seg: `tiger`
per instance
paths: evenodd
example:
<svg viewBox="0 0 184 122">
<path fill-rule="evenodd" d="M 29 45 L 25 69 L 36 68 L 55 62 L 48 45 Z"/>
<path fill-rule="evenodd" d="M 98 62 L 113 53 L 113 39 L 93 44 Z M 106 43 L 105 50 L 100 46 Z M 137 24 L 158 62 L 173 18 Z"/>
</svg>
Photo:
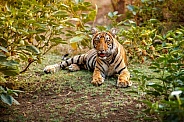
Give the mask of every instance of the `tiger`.
<svg viewBox="0 0 184 122">
<path fill-rule="evenodd" d="M 44 72 L 48 74 L 49 73 L 53 73 L 60 70 L 61 69 L 65 69 L 67 66 L 70 71 L 77 71 L 81 69 L 93 70 L 93 74 L 91 83 L 96 86 L 99 86 L 103 84 L 106 77 L 118 74 L 118 77 L 116 85 L 118 87 L 128 87 L 132 85 L 132 83 L 130 80 L 130 73 L 127 68 L 128 62 L 125 50 L 123 46 L 117 41 L 116 37 L 117 29 L 115 28 L 110 29 L 112 30 L 106 31 L 100 31 L 96 28 L 92 28 L 91 30 L 92 36 L 92 41 L 93 49 L 90 50 L 86 53 L 80 55 L 76 55 L 61 62 L 53 65 L 49 65 L 44 68 Z"/>
</svg>

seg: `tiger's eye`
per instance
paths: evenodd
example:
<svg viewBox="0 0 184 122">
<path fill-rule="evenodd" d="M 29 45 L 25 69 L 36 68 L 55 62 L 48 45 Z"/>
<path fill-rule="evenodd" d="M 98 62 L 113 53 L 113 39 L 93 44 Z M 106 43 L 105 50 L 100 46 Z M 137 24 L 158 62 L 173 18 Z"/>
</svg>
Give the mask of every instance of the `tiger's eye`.
<svg viewBox="0 0 184 122">
<path fill-rule="evenodd" d="M 107 35 L 106 34 L 105 39 L 106 41 L 110 41 L 110 37 Z"/>
<path fill-rule="evenodd" d="M 100 39 L 100 37 L 98 35 L 95 39 L 95 41 L 99 41 Z"/>
</svg>

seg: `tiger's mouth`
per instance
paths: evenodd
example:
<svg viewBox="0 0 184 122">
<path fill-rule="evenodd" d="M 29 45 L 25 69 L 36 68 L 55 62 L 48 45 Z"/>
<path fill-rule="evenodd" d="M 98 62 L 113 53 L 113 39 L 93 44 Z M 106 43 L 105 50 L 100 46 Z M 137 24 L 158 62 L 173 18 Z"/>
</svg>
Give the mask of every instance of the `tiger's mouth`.
<svg viewBox="0 0 184 122">
<path fill-rule="evenodd" d="M 106 57 L 106 53 L 98 53 L 98 56 L 104 58 L 102 57 Z"/>
</svg>

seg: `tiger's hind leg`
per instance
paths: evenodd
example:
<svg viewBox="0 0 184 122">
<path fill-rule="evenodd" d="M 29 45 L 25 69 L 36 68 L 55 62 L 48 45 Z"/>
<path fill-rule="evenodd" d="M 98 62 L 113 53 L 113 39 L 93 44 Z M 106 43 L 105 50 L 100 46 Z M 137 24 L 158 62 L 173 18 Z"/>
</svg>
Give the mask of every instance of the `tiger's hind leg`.
<svg viewBox="0 0 184 122">
<path fill-rule="evenodd" d="M 132 82 L 130 80 L 130 74 L 127 68 L 125 68 L 120 74 L 118 77 L 117 86 L 118 87 L 128 87 L 132 85 Z"/>
<path fill-rule="evenodd" d="M 80 67 L 76 64 L 70 64 L 72 65 L 68 66 L 68 69 L 71 71 L 76 71 L 80 70 Z"/>
</svg>

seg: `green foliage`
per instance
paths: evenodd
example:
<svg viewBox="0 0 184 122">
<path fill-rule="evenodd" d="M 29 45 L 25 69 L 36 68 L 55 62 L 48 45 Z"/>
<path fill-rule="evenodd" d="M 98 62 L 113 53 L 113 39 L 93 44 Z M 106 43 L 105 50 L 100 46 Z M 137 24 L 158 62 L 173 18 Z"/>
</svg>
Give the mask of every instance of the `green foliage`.
<svg viewBox="0 0 184 122">
<path fill-rule="evenodd" d="M 132 80 L 138 81 L 139 86 L 137 91 L 130 91 L 134 93 L 136 92 L 141 95 L 143 95 L 146 99 L 141 101 L 147 105 L 147 108 L 144 112 L 148 114 L 152 114 L 156 115 L 158 120 L 163 121 L 183 121 L 184 115 L 184 78 L 184 28 L 181 26 L 175 30 L 170 30 L 167 32 L 165 32 L 165 25 L 161 22 L 163 19 L 167 19 L 176 20 L 170 17 L 168 19 L 164 16 L 170 12 L 165 9 L 171 8 L 175 8 L 176 12 L 172 9 L 173 13 L 178 13 L 174 15 L 181 15 L 182 12 L 177 11 L 181 7 L 174 7 L 182 1 L 164 1 L 140 0 L 142 1 L 137 0 L 134 5 L 128 5 L 127 7 L 130 12 L 132 16 L 132 20 L 125 20 L 120 23 L 128 27 L 128 29 L 121 29 L 118 37 L 123 37 L 121 43 L 123 43 L 127 51 L 130 58 L 135 59 L 132 61 L 137 61 L 142 63 L 146 60 L 153 59 L 150 63 L 149 72 L 143 72 L 136 69 L 133 70 L 133 76 Z M 173 2 L 175 2 L 172 7 L 168 7 Z"/>
<path fill-rule="evenodd" d="M 135 22 L 131 20 L 125 20 L 120 23 L 128 27 L 128 29 L 121 28 L 118 34 L 119 40 L 125 47 L 127 50 L 128 57 L 132 58 L 138 61 L 138 62 L 142 62 L 142 63 L 149 59 L 154 59 L 158 55 L 155 49 L 154 41 L 156 40 L 156 35 L 160 32 L 159 29 L 161 26 L 159 21 L 155 19 L 151 19 L 143 26 L 137 26 Z"/>
<path fill-rule="evenodd" d="M 148 108 L 145 112 L 152 114 L 154 113 L 157 114 L 158 118 L 163 121 L 168 121 L 172 120 L 177 121 L 183 121 L 184 115 L 184 88 L 183 90 L 184 84 L 184 37 L 184 28 L 182 27 L 174 31 L 170 31 L 165 34 L 165 35 L 159 37 L 162 39 L 163 43 L 159 48 L 162 49 L 167 49 L 168 52 L 164 54 L 159 53 L 161 54 L 160 55 L 155 61 L 151 63 L 150 67 L 149 67 L 152 71 L 149 76 L 143 73 L 136 70 L 134 70 L 134 74 L 136 78 L 140 83 L 139 90 L 140 91 L 144 93 L 147 99 L 143 102 L 147 104 Z M 156 73 L 157 75 L 154 74 Z"/>
<path fill-rule="evenodd" d="M 9 105 L 12 105 L 13 103 L 17 105 L 19 105 L 19 102 L 12 97 L 12 95 L 18 96 L 17 92 L 18 93 L 23 92 L 19 90 L 13 90 L 6 88 L 6 89 L 1 86 L 0 87 L 0 97 L 2 101 L 3 102 Z"/>
<path fill-rule="evenodd" d="M 148 20 L 152 19 L 152 18 L 161 20 L 162 18 L 163 20 L 162 6 L 163 8 L 164 0 L 137 0 L 134 5 L 128 5 L 127 8 L 132 14 L 135 21 L 137 25 L 139 25 L 141 20 L 141 24 L 143 22 L 146 22 Z"/>
<path fill-rule="evenodd" d="M 89 46 L 90 38 L 91 38 L 88 34 L 90 26 L 85 23 L 95 20 L 96 14 L 96 9 L 94 10 L 89 2 L 84 2 L 80 0 L 71 1 L 71 0 L 62 1 L 58 0 L 54 1 L 50 0 L 49 1 L 45 0 L 8 0 L 6 1 L 1 1 L 0 10 L 0 76 L 1 82 L 6 82 L 8 76 L 15 76 L 26 71 L 33 62 L 37 63 L 41 63 L 42 56 L 47 53 L 50 49 L 59 44 L 67 44 L 69 39 L 71 43 L 78 44 L 80 43 L 84 46 Z"/>
<path fill-rule="evenodd" d="M 183 0 L 135 0 L 133 4 L 134 5 L 128 5 L 127 8 L 130 12 L 131 13 L 127 13 L 127 15 L 129 18 L 133 18 L 137 25 L 141 25 L 145 22 L 151 19 L 157 19 L 161 21 L 165 20 L 169 22 L 170 21 L 182 21 L 184 17 L 183 14 L 183 4 L 184 6 Z"/>
</svg>

